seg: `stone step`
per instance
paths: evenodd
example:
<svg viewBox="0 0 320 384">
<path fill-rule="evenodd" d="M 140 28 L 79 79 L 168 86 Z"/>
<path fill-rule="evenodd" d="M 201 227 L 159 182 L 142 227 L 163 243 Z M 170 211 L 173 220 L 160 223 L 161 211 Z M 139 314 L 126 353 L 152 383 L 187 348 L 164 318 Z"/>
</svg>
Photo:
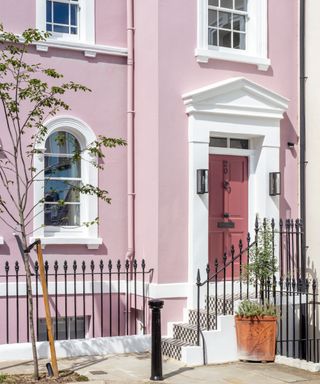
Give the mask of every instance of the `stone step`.
<svg viewBox="0 0 320 384">
<path fill-rule="evenodd" d="M 197 325 L 197 310 L 189 310 L 188 315 L 188 321 L 190 325 Z M 200 327 L 204 329 L 207 329 L 207 311 L 205 310 L 200 310 Z M 215 315 L 213 312 L 209 312 L 209 330 L 214 329 L 215 329 L 216 323 L 215 319 Z"/>
<path fill-rule="evenodd" d="M 197 341 L 197 326 L 194 324 L 184 324 L 178 323 L 173 325 L 173 338 L 187 342 L 191 344 L 196 345 Z M 204 330 L 203 326 L 201 329 Z"/>
<path fill-rule="evenodd" d="M 225 315 L 229 315 L 233 314 L 231 297 L 230 295 L 226 295 L 225 302 Z M 224 301 L 223 297 L 218 297 L 217 300 L 217 311 L 218 315 L 222 315 L 224 311 L 223 312 L 224 306 Z M 216 297 L 214 296 L 209 296 L 209 311 L 215 313 L 215 307 Z M 208 298 L 206 296 L 205 303 L 207 303 Z M 234 296 L 234 300 L 237 300 L 236 296 L 235 298 Z"/>
<path fill-rule="evenodd" d="M 172 338 L 162 338 L 162 353 L 163 355 L 177 360 L 181 360 L 181 353 L 182 347 L 187 346 L 191 346 L 195 345 L 184 341 Z"/>
</svg>

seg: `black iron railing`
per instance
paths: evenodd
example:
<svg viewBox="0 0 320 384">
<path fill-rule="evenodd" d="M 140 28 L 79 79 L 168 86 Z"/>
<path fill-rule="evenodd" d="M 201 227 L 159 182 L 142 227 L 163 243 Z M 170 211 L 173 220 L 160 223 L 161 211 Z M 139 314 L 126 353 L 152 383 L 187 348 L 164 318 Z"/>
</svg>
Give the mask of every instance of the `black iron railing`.
<svg viewBox="0 0 320 384">
<path fill-rule="evenodd" d="M 127 260 L 123 263 L 119 260 L 115 263 L 110 260 L 101 259 L 97 264 L 93 260 L 88 263 L 84 261 L 80 264 L 76 261 L 69 263 L 65 261 L 60 265 L 56 260 L 51 266 L 46 260 L 45 265 L 45 272 L 54 331 L 56 339 L 115 336 L 145 333 L 146 323 L 146 310 L 147 300 L 146 285 L 151 281 L 153 269 L 147 270 L 144 259 L 140 264 L 134 259 L 132 263 Z M 0 335 L 0 344 L 30 341 L 29 329 L 28 304 L 26 293 L 26 274 L 17 260 L 12 267 L 7 260 L 4 267 L 4 273 L 0 275 L 0 309 L 0 321 L 4 330 Z M 43 340 L 44 310 L 38 262 L 34 262 L 32 274 L 33 298 L 37 340 Z"/>
<path fill-rule="evenodd" d="M 256 220 L 254 240 L 252 242 L 249 233 L 246 239 L 246 247 L 243 246 L 243 241 L 238 242 L 237 251 L 233 245 L 229 252 L 230 261 L 227 261 L 227 252 L 223 253 L 222 262 L 215 261 L 214 266 L 206 265 L 206 278 L 202 282 L 199 269 L 197 276 L 197 341 L 200 346 L 200 336 L 203 329 L 216 329 L 218 315 L 234 314 L 235 308 L 239 300 L 247 299 L 262 300 L 267 303 L 275 304 L 278 314 L 278 324 L 277 353 L 286 356 L 316 362 L 320 362 L 319 347 L 320 349 L 319 305 L 317 281 L 311 277 L 301 276 L 301 261 L 303 238 L 304 234 L 301 220 L 280 220 L 279 227 L 275 229 L 275 223 L 273 219 L 270 223 L 272 238 L 272 257 L 279 261 L 279 271 L 261 286 L 257 281 L 249 281 L 249 274 L 243 274 L 246 265 L 250 263 L 250 254 L 258 244 L 259 225 Z M 267 225 L 265 220 L 263 226 Z"/>
</svg>

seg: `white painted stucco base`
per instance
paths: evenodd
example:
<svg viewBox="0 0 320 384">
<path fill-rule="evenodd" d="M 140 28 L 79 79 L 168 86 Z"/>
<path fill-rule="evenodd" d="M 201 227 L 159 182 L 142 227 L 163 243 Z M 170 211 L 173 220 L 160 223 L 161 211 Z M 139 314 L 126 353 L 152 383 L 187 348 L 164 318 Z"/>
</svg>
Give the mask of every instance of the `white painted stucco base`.
<svg viewBox="0 0 320 384">
<path fill-rule="evenodd" d="M 305 360 L 301 360 L 283 356 L 277 355 L 275 359 L 276 363 L 285 365 L 312 372 L 320 372 L 320 364 L 318 363 L 308 362 Z"/>
<path fill-rule="evenodd" d="M 201 338 L 201 346 L 196 346 L 182 347 L 181 360 L 184 363 L 189 366 L 198 366 L 204 364 L 204 352 L 206 357 L 205 359 L 207 364 L 218 364 L 238 361 L 237 346 L 235 326 L 234 315 L 230 315 L 226 316 L 218 316 L 217 330 L 209 331 L 203 331 L 203 338 Z M 168 335 L 172 337 L 172 324 L 168 324 Z M 203 339 L 205 345 L 205 349 L 203 349 Z"/>
<path fill-rule="evenodd" d="M 150 351 L 151 347 L 151 339 L 150 335 L 137 335 L 133 336 L 125 336 L 84 339 L 57 341 L 55 343 L 57 358 L 62 358 L 84 356 L 93 356 L 113 354 L 132 353 L 140 353 Z M 32 360 L 32 354 L 31 343 L 20 343 L 18 344 L 12 344 L 0 345 L 0 361 Z M 49 342 L 37 342 L 37 350 L 39 358 L 48 359 L 50 358 Z"/>
</svg>

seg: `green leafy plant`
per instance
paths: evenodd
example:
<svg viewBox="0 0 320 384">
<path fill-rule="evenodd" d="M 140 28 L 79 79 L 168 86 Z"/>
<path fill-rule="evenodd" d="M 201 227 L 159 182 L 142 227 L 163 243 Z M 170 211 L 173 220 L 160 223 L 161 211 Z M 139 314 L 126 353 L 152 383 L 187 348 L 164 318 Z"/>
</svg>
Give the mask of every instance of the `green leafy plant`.
<svg viewBox="0 0 320 384">
<path fill-rule="evenodd" d="M 5 374 L 0 373 L 0 383 L 5 383 L 7 378 L 7 375 Z"/>
<path fill-rule="evenodd" d="M 250 255 L 250 262 L 244 268 L 244 278 L 254 285 L 258 284 L 260 288 L 260 297 L 263 303 L 263 291 L 267 283 L 272 282 L 273 277 L 278 269 L 276 258 L 274 256 L 274 244 L 272 228 L 269 220 L 265 219 L 262 222 L 257 219 L 257 225 L 258 229 L 256 239 L 256 243 L 250 250 L 249 257 Z"/>
<path fill-rule="evenodd" d="M 236 315 L 243 317 L 255 317 L 272 316 L 277 316 L 276 309 L 273 305 L 269 304 L 262 305 L 254 301 L 247 300 L 243 300 L 240 304 L 237 311 L 236 310 Z"/>
</svg>

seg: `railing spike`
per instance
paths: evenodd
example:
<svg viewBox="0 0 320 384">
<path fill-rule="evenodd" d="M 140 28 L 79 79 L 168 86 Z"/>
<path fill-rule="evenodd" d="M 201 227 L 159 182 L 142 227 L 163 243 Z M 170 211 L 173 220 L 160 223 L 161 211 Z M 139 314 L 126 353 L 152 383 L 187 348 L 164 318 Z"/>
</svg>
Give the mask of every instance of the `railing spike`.
<svg viewBox="0 0 320 384">
<path fill-rule="evenodd" d="M 197 274 L 197 285 L 200 285 L 201 283 L 200 270 L 198 267 Z"/>
</svg>

